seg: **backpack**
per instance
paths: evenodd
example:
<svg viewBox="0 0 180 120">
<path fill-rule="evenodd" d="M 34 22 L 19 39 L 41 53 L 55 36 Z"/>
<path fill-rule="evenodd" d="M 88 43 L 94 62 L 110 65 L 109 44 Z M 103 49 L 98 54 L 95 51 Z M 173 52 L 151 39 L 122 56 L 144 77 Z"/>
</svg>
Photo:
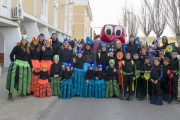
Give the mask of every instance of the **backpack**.
<svg viewBox="0 0 180 120">
<path fill-rule="evenodd" d="M 132 65 L 133 67 L 134 62 L 135 61 L 131 60 Z M 125 67 L 125 61 L 124 61 L 122 63 Z"/>
</svg>

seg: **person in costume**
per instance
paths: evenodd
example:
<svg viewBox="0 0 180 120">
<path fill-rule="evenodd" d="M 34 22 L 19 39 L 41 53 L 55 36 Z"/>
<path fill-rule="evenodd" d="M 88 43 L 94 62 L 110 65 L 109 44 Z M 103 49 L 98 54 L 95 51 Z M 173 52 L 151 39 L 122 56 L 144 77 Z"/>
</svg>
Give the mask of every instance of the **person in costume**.
<svg viewBox="0 0 180 120">
<path fill-rule="evenodd" d="M 31 81 L 31 67 L 33 71 L 34 69 L 31 60 L 30 56 L 30 52 L 28 46 L 28 37 L 27 35 L 23 35 L 20 42 L 18 42 L 16 46 L 13 49 L 10 55 L 10 59 L 12 63 L 10 65 L 8 71 L 6 86 L 6 90 L 7 88 L 9 90 L 8 99 L 10 101 L 14 101 L 12 94 L 14 92 L 14 88 L 18 91 L 18 95 L 21 97 L 22 97 L 26 98 L 26 94 L 29 93 L 30 89 Z M 15 59 L 14 57 L 15 55 Z"/>
<path fill-rule="evenodd" d="M 170 52 L 169 53 L 166 49 L 166 47 L 171 44 L 168 43 L 168 40 L 166 36 L 163 36 L 162 39 L 163 47 L 162 45 L 161 49 L 165 50 L 165 56 L 169 58 L 171 61 L 172 58 Z"/>
<path fill-rule="evenodd" d="M 69 42 L 67 38 L 65 38 L 63 42 L 63 46 L 62 44 L 61 49 L 60 47 L 58 53 L 60 60 L 60 61 L 62 64 L 62 69 L 65 70 L 66 64 L 68 62 L 70 62 L 72 66 L 71 67 L 71 72 L 73 69 L 73 54 L 72 47 L 70 51 L 69 46 L 70 48 Z"/>
<path fill-rule="evenodd" d="M 40 47 L 42 48 L 44 46 L 45 42 L 45 37 L 43 33 L 42 33 L 38 36 Z"/>
<path fill-rule="evenodd" d="M 131 35 L 129 38 L 129 44 L 127 44 L 127 46 L 125 48 L 124 52 L 127 53 L 127 52 L 131 53 L 131 58 L 133 58 L 133 55 L 136 51 L 138 54 L 139 50 L 139 45 L 137 44 L 135 44 L 134 36 Z"/>
<path fill-rule="evenodd" d="M 151 62 L 152 66 L 153 64 L 153 60 L 157 54 L 155 51 L 156 47 L 155 45 L 150 45 L 149 48 L 149 55 Z"/>
<path fill-rule="evenodd" d="M 38 80 L 38 84 L 37 84 L 35 89 L 34 94 L 35 97 L 39 97 L 43 98 L 47 96 L 48 97 L 52 96 L 51 88 L 50 83 L 49 73 L 47 71 L 48 65 L 46 64 L 42 64 L 42 70 L 39 72 L 37 72 L 33 71 L 35 75 L 40 75 L 40 79 Z"/>
<path fill-rule="evenodd" d="M 78 49 L 76 43 L 73 48 L 73 56 L 74 58 L 77 54 Z"/>
<path fill-rule="evenodd" d="M 77 51 L 77 55 L 76 56 L 73 60 L 74 64 L 74 78 L 73 76 L 74 84 L 74 96 L 78 96 L 82 97 L 83 95 L 83 91 L 84 83 L 85 79 L 83 79 L 83 73 L 84 75 L 83 70 L 83 62 L 84 64 L 83 52 L 84 51 L 81 50 Z"/>
<path fill-rule="evenodd" d="M 151 100 L 152 96 L 152 82 L 148 80 L 150 79 L 148 77 L 146 78 L 145 79 L 144 74 L 142 78 L 143 80 L 143 88 L 142 93 L 139 98 L 140 99 L 137 99 L 141 101 L 145 99 L 147 93 L 147 89 L 148 87 L 148 92 Z M 141 72 L 142 73 L 150 75 L 152 67 L 152 65 L 150 63 L 150 58 L 151 57 L 147 56 L 145 58 L 145 63 L 142 65 Z"/>
<path fill-rule="evenodd" d="M 131 55 L 130 53 L 126 53 L 126 59 L 123 61 L 122 66 L 122 71 L 120 72 L 123 72 L 124 78 L 124 96 L 125 96 L 124 99 L 126 100 L 130 100 L 132 97 L 132 84 L 135 79 L 135 66 L 134 61 L 131 60 Z M 129 86 L 129 94 L 127 97 L 127 86 Z M 123 98 L 123 97 L 121 98 L 122 100 Z"/>
<path fill-rule="evenodd" d="M 163 105 L 163 102 L 161 94 L 161 83 L 163 75 L 163 71 L 161 66 L 159 66 L 160 62 L 159 58 L 154 58 L 153 63 L 154 61 L 154 65 L 151 71 L 150 81 L 152 82 L 153 88 L 153 96 L 151 100 L 150 98 L 150 103 L 152 104 L 159 105 Z"/>
<path fill-rule="evenodd" d="M 72 75 L 71 66 L 71 62 L 67 62 L 66 64 L 66 68 L 64 71 L 63 69 L 62 76 L 63 81 L 61 81 L 61 93 L 60 98 L 61 98 L 65 99 L 67 96 L 67 99 L 73 98 L 73 83 L 71 79 Z"/>
<path fill-rule="evenodd" d="M 114 57 L 114 48 L 110 48 L 109 51 L 109 55 L 106 60 L 106 70 L 109 66 L 109 60 L 111 59 L 115 60 L 114 71 L 115 72 L 117 72 L 119 65 L 118 66 L 118 61 L 116 57 Z"/>
<path fill-rule="evenodd" d="M 117 72 L 114 71 L 115 60 L 114 59 L 110 59 L 109 63 L 110 67 L 108 69 L 107 67 L 106 79 L 105 77 L 106 87 L 106 98 L 108 98 L 115 97 L 120 98 L 120 91 L 118 83 L 119 83 L 118 79 Z"/>
<path fill-rule="evenodd" d="M 106 89 L 106 85 L 104 79 L 104 72 L 102 71 L 103 67 L 104 66 L 100 63 L 99 65 L 98 63 L 98 71 L 96 71 L 95 76 L 95 98 L 104 98 L 105 97 Z"/>
<path fill-rule="evenodd" d="M 118 82 L 119 81 L 118 85 L 119 83 L 119 87 L 121 90 L 122 82 L 123 75 L 124 74 L 120 73 L 120 69 L 123 69 L 121 68 L 122 64 L 122 63 L 124 59 L 124 53 L 122 47 L 121 41 L 116 41 L 116 44 L 114 45 L 116 45 L 114 49 L 114 57 L 116 57 L 118 61 L 118 80 L 119 78 Z M 120 59 L 119 60 L 118 54 L 121 53 L 122 53 L 123 57 Z"/>
<path fill-rule="evenodd" d="M 152 43 L 152 45 L 155 45 L 156 47 L 156 49 L 155 50 L 157 54 L 156 53 L 155 57 L 159 57 L 159 52 L 161 49 L 158 45 L 158 40 L 156 39 L 154 39 Z"/>
<path fill-rule="evenodd" d="M 52 47 L 53 51 L 52 54 L 52 61 L 54 58 L 53 59 L 54 55 L 57 55 L 58 53 L 59 47 L 60 49 L 59 40 L 56 33 L 52 33 L 51 40 L 52 38 Z"/>
<path fill-rule="evenodd" d="M 170 76 L 170 77 L 174 77 L 172 80 L 172 85 L 170 87 L 172 90 L 172 97 L 171 97 L 169 102 L 170 104 L 175 101 L 175 104 L 178 104 L 177 98 L 178 92 L 178 82 L 180 70 L 180 62 L 177 57 L 178 54 L 176 49 L 172 51 L 171 54 L 172 58 L 170 62 L 170 70 L 169 70 L 166 72 L 171 75 Z M 170 74 L 170 72 L 171 71 L 173 71 L 173 74 Z"/>
<path fill-rule="evenodd" d="M 40 54 L 41 48 L 40 44 L 38 43 L 39 41 L 37 37 L 38 36 L 34 36 L 33 35 L 32 40 L 30 44 L 30 55 L 31 59 L 35 72 L 40 72 L 40 67 L 41 69 L 40 65 L 40 61 L 39 63 L 40 58 Z M 31 83 L 30 90 L 29 94 L 34 92 L 35 90 L 35 88 L 38 82 L 39 76 L 40 75 L 35 75 L 32 71 L 31 73 Z"/>
<path fill-rule="evenodd" d="M 96 59 L 97 57 L 97 64 L 101 64 L 100 63 L 104 66 L 103 69 L 104 73 L 106 73 L 106 66 L 105 68 L 106 64 L 106 60 L 109 55 L 107 51 L 106 50 L 106 46 L 107 48 L 106 44 L 102 44 L 101 47 L 101 52 L 98 53 Z"/>
<path fill-rule="evenodd" d="M 140 92 L 140 78 L 141 80 L 140 74 L 141 68 L 143 64 L 142 63 L 139 59 L 139 57 L 138 53 L 134 53 L 133 58 L 133 60 L 135 64 L 136 74 L 135 72 L 136 78 L 134 86 L 135 90 L 136 93 L 134 95 L 136 94 L 136 98 L 139 98 Z"/>
<path fill-rule="evenodd" d="M 164 58 L 164 53 L 162 49 L 161 51 L 160 49 L 159 54 L 160 66 L 163 66 L 164 65 L 163 61 L 165 57 Z"/>
<path fill-rule="evenodd" d="M 117 53 L 119 52 L 123 52 L 121 41 L 116 41 L 115 47 L 114 50 L 114 55 L 113 56 L 117 58 Z M 124 58 L 120 59 L 123 60 L 124 60 Z M 120 61 L 119 59 L 118 61 Z"/>
<path fill-rule="evenodd" d="M 86 72 L 88 69 L 89 63 L 92 62 L 94 63 L 94 71 L 96 69 L 97 70 L 96 64 L 95 53 L 92 49 L 91 46 L 90 42 L 85 42 L 85 48 L 83 52 L 84 60 L 83 68 L 84 72 Z M 85 77 L 85 73 L 84 74 Z"/>
<path fill-rule="evenodd" d="M 169 90 L 169 81 L 170 81 L 168 76 L 167 71 L 170 70 L 169 62 L 169 58 L 165 57 L 163 60 L 163 64 L 165 65 L 162 66 L 163 72 L 163 77 L 161 83 L 162 91 L 161 96 L 162 94 L 162 98 L 165 102 L 166 101 L 168 100 Z"/>
<path fill-rule="evenodd" d="M 89 63 L 89 67 L 87 71 L 86 72 L 85 78 L 86 80 L 84 83 L 84 97 L 90 96 L 88 97 L 90 98 L 95 96 L 95 84 L 94 79 L 95 71 L 93 70 L 94 66 L 94 64 L 95 63 L 91 62 Z"/>
<path fill-rule="evenodd" d="M 52 65 L 51 66 L 51 73 L 50 77 L 51 83 L 51 87 L 52 95 L 55 96 L 60 96 L 60 85 L 61 77 L 62 67 L 60 62 L 59 64 L 59 56 L 58 55 L 54 55 L 53 60 L 54 61 Z"/>
<path fill-rule="evenodd" d="M 51 61 L 52 55 L 53 50 L 51 44 L 52 46 L 52 39 L 47 38 L 45 41 L 45 51 L 41 50 L 41 67 L 43 64 L 47 64 L 47 71 L 49 74 L 50 76 L 50 70 L 52 63 L 52 59 Z"/>
<path fill-rule="evenodd" d="M 142 47 L 140 52 L 139 53 L 139 58 L 141 61 L 143 65 L 145 62 L 145 57 L 148 56 L 148 52 L 147 52 L 145 47 Z"/>
</svg>

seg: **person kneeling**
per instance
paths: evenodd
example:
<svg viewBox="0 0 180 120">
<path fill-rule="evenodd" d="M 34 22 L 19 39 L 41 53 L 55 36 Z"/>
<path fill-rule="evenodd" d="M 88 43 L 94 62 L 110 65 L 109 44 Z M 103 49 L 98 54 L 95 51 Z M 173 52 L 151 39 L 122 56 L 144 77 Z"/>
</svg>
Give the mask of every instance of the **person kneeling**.
<svg viewBox="0 0 180 120">
<path fill-rule="evenodd" d="M 118 83 L 119 83 L 117 75 L 117 72 L 115 68 L 114 69 L 115 60 L 111 59 L 110 59 L 109 63 L 110 67 L 108 69 L 107 67 L 106 82 L 105 80 L 106 84 L 106 98 L 115 97 L 117 96 L 117 98 L 120 98 L 120 92 Z"/>
</svg>

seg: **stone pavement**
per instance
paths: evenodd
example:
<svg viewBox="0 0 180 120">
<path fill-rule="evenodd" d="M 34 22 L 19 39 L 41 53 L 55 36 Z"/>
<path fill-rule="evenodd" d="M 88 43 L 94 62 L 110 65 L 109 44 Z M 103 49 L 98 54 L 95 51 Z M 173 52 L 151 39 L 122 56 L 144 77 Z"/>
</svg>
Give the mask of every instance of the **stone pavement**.
<svg viewBox="0 0 180 120">
<path fill-rule="evenodd" d="M 43 98 L 35 97 L 31 95 L 32 96 L 27 96 L 27 99 L 17 98 L 17 92 L 15 91 L 13 95 L 14 97 L 14 102 L 11 102 L 7 101 L 8 89 L 7 91 L 5 87 L 6 85 L 6 81 L 7 71 L 3 71 L 2 74 L 0 81 L 0 120 L 39 120 L 43 119 L 43 118 L 51 108 L 56 102 L 58 99 L 58 97 L 56 97 L 52 96 L 47 98 Z"/>
</svg>

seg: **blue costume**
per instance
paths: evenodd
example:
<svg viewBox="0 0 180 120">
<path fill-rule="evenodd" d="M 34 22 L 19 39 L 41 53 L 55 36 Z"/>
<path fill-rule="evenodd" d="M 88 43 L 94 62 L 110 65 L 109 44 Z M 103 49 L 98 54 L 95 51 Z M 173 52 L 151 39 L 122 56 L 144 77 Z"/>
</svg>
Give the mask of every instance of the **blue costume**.
<svg viewBox="0 0 180 120">
<path fill-rule="evenodd" d="M 60 98 L 61 98 L 65 99 L 67 96 L 67 99 L 73 98 L 73 84 L 71 79 L 72 73 L 72 71 L 70 71 L 64 70 L 62 74 L 63 82 L 62 80 L 61 89 L 61 93 Z M 67 66 L 71 67 L 71 63 L 69 62 L 67 62 L 66 66 Z"/>
</svg>

